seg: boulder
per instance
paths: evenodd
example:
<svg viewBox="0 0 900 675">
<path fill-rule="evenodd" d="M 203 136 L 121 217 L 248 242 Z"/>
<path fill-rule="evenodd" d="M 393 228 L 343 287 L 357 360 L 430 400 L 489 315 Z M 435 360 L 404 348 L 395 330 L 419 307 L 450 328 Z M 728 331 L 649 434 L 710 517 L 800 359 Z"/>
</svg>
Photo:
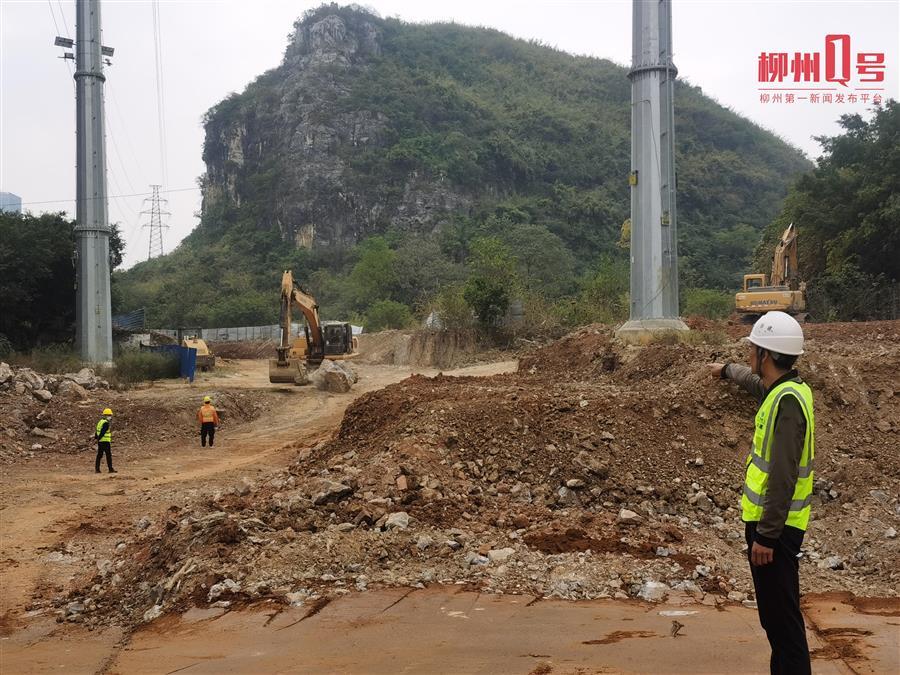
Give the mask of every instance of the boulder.
<svg viewBox="0 0 900 675">
<path fill-rule="evenodd" d="M 310 378 L 317 388 L 333 393 L 345 393 L 349 391 L 353 384 L 358 381 L 358 377 L 354 370 L 349 366 L 342 362 L 336 361 L 325 360 L 318 369 L 314 372 Z"/>
<path fill-rule="evenodd" d="M 628 509 L 622 508 L 617 517 L 617 522 L 621 524 L 630 525 L 636 525 L 642 522 L 642 517 L 633 511 Z"/>
<path fill-rule="evenodd" d="M 43 378 L 30 368 L 22 368 L 15 374 L 15 379 L 25 385 L 26 388 L 32 390 L 43 390 L 45 386 Z"/>
<path fill-rule="evenodd" d="M 161 605 L 154 605 L 146 610 L 143 615 L 143 620 L 146 622 L 152 621 L 162 615 L 162 609 Z"/>
<path fill-rule="evenodd" d="M 350 486 L 326 479 L 320 479 L 313 485 L 312 496 L 313 503 L 316 505 L 339 501 L 348 495 L 352 494 L 353 490 Z"/>
<path fill-rule="evenodd" d="M 389 530 L 392 529 L 406 529 L 409 527 L 410 517 L 408 513 L 404 512 L 395 512 L 388 515 L 385 524 L 385 528 Z"/>
<path fill-rule="evenodd" d="M 504 562 L 510 558 L 515 553 L 515 549 L 507 546 L 506 548 L 489 550 L 487 555 L 491 562 L 497 563 L 500 562 Z"/>
<path fill-rule="evenodd" d="M 53 397 L 49 390 L 43 389 L 32 389 L 32 395 L 37 399 L 42 402 L 46 403 L 50 401 Z"/>
<path fill-rule="evenodd" d="M 557 491 L 557 502 L 563 506 L 579 506 L 580 501 L 576 492 L 562 485 Z"/>
<path fill-rule="evenodd" d="M 240 591 L 241 587 L 239 583 L 229 578 L 227 578 L 222 581 L 211 586 L 208 595 L 208 602 L 213 602 L 221 596 L 226 593 L 234 594 Z"/>
<path fill-rule="evenodd" d="M 642 585 L 638 594 L 639 597 L 650 602 L 658 602 L 664 600 L 668 594 L 669 588 L 666 584 L 654 581 L 645 581 Z"/>
<path fill-rule="evenodd" d="M 88 392 L 84 387 L 73 381 L 65 378 L 63 381 L 59 383 L 56 395 L 65 399 L 76 400 L 86 400 L 89 396 Z"/>
<path fill-rule="evenodd" d="M 76 373 L 66 373 L 63 377 L 67 380 L 73 381 L 80 386 L 89 389 L 95 388 L 97 383 L 97 379 L 93 370 L 86 367 L 80 370 Z"/>
<path fill-rule="evenodd" d="M 0 362 L 0 384 L 4 384 L 9 381 L 13 379 L 13 373 L 9 365 L 4 362 Z"/>
</svg>

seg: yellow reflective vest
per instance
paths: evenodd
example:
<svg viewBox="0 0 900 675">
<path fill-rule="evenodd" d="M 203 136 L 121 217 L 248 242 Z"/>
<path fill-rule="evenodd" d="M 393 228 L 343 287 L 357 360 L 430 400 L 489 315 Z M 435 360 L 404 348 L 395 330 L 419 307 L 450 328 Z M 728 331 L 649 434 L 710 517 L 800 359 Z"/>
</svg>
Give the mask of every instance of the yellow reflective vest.
<svg viewBox="0 0 900 675">
<path fill-rule="evenodd" d="M 104 423 L 109 421 L 105 419 L 101 419 L 96 426 L 96 434 L 95 434 L 100 442 L 111 442 L 111 422 L 107 427 L 106 431 L 101 437 L 100 435 L 101 429 Z"/>
<path fill-rule="evenodd" d="M 815 431 L 812 393 L 808 384 L 789 380 L 774 387 L 767 395 L 756 415 L 756 427 L 752 446 L 746 461 L 746 475 L 741 500 L 742 520 L 746 522 L 758 522 L 762 518 L 767 490 L 775 421 L 781 400 L 786 396 L 794 396 L 799 402 L 806 421 L 806 429 L 798 476 L 785 525 L 806 531 L 810 515 L 810 505 L 813 488 L 814 441 Z"/>
</svg>

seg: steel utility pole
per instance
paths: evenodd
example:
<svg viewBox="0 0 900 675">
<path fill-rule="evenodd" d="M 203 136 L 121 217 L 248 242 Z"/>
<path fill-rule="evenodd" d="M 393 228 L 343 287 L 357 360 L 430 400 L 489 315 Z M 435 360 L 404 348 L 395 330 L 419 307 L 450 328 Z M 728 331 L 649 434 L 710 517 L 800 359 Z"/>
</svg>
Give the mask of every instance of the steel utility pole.
<svg viewBox="0 0 900 675">
<path fill-rule="evenodd" d="M 629 77 L 632 83 L 632 170 L 628 180 L 631 187 L 631 289 L 630 320 L 616 333 L 627 340 L 642 341 L 655 332 L 688 329 L 679 318 L 677 251 L 676 187 L 674 160 L 674 80 L 678 72 L 672 60 L 672 31 L 671 0 L 633 0 L 633 60 Z"/>
<path fill-rule="evenodd" d="M 82 360 L 97 364 L 112 363 L 112 335 L 111 331 L 109 229 L 108 220 L 103 86 L 105 81 L 102 66 L 100 0 L 76 0 L 76 70 L 74 76 L 76 83 L 77 182 L 76 227 L 76 341 Z"/>
</svg>

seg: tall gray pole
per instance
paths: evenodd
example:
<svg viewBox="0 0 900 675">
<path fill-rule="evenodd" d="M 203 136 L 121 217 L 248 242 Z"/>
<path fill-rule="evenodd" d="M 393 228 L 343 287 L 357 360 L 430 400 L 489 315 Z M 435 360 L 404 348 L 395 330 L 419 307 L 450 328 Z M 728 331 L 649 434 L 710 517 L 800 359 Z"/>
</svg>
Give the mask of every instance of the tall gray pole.
<svg viewBox="0 0 900 675">
<path fill-rule="evenodd" d="M 76 0 L 76 7 L 76 125 L 77 141 L 76 269 L 76 343 L 82 359 L 95 364 L 109 364 L 112 360 L 109 235 L 107 200 L 103 86 L 105 79 L 102 70 L 100 0 Z"/>
<path fill-rule="evenodd" d="M 630 319 L 617 333 L 627 339 L 640 339 L 654 332 L 688 329 L 679 317 L 674 149 L 674 80 L 678 72 L 672 60 L 672 33 L 671 0 L 633 0 L 633 47 L 632 68 L 629 74 L 632 84 L 632 171 L 629 181 L 631 188 L 631 292 Z"/>
</svg>

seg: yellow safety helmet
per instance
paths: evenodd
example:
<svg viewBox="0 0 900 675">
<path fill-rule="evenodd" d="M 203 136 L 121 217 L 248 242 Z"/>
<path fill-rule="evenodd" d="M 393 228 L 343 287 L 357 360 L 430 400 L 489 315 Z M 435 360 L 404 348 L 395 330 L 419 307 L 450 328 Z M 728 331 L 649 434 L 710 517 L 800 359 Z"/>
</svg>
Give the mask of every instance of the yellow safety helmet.
<svg viewBox="0 0 900 675">
<path fill-rule="evenodd" d="M 211 402 L 211 397 L 209 396 L 204 396 L 203 401 L 204 403 L 208 403 Z"/>
<path fill-rule="evenodd" d="M 113 415 L 113 413 L 111 409 L 109 408 L 105 408 L 102 413 L 104 415 Z"/>
</svg>

